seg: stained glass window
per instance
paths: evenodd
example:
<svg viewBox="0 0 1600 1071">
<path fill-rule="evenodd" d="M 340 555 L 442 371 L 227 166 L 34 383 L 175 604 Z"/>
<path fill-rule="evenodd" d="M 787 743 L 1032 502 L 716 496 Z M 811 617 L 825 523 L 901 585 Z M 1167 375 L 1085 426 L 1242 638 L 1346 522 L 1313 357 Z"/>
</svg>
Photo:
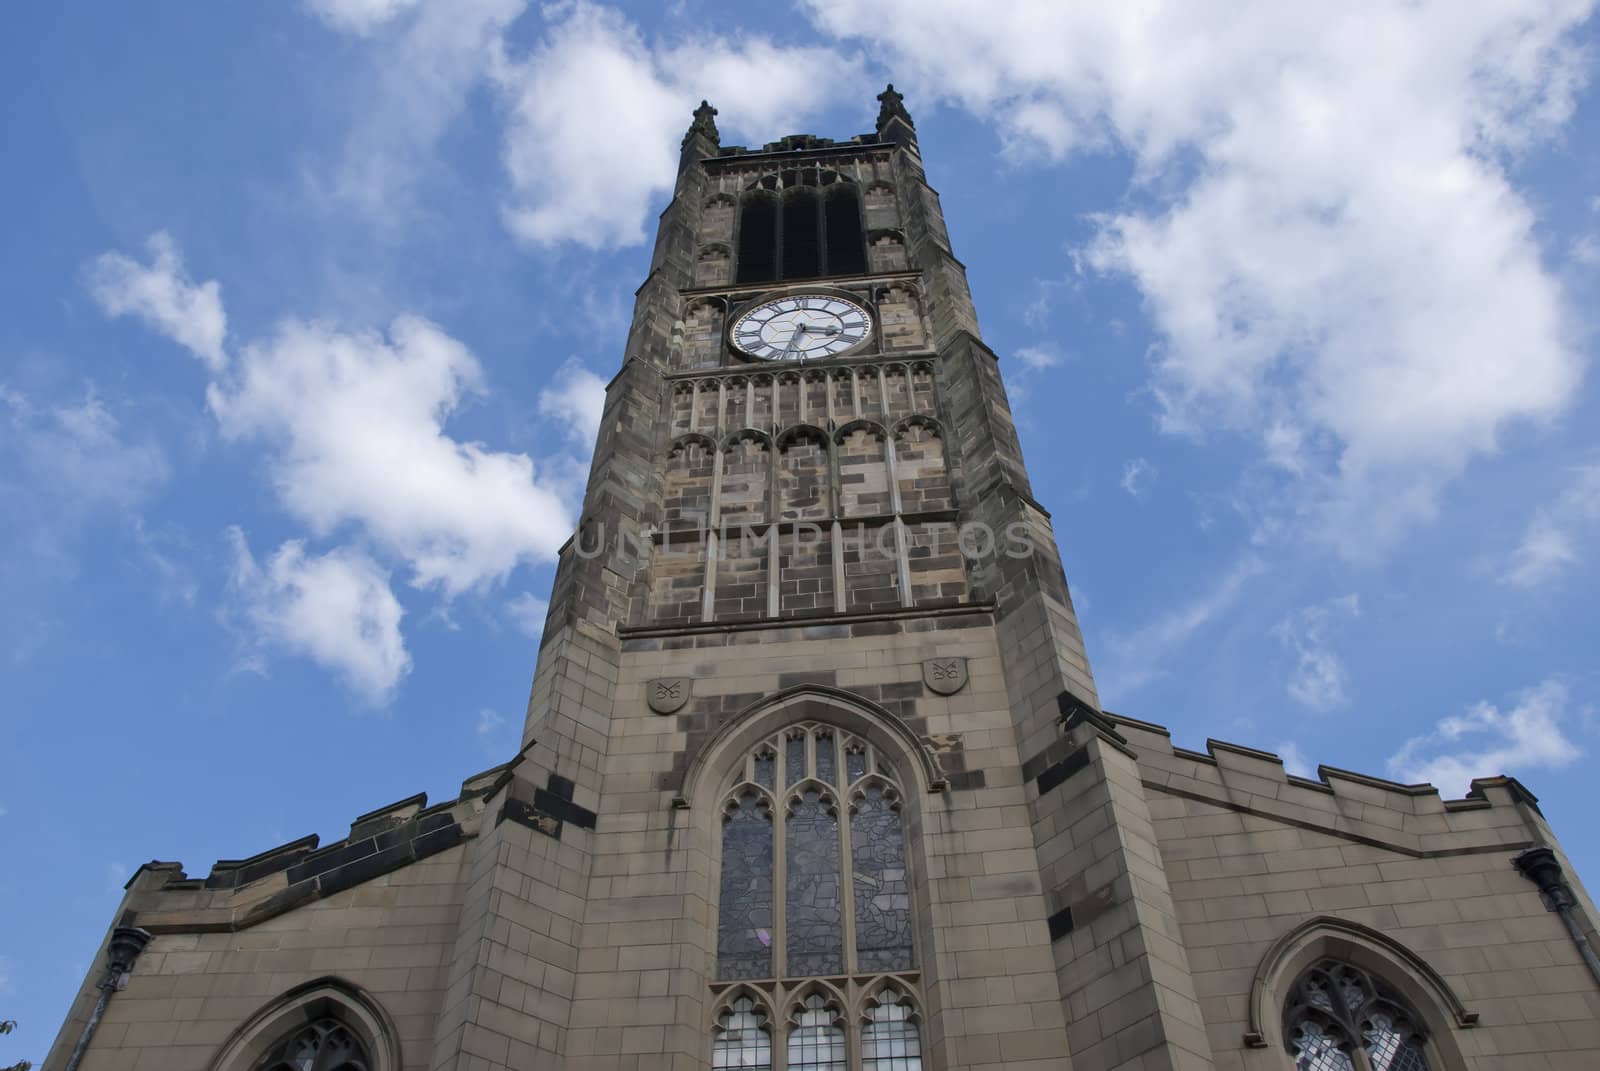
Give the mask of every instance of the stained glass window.
<svg viewBox="0 0 1600 1071">
<path fill-rule="evenodd" d="M 862 1071 L 921 1071 L 920 1039 L 916 1025 L 910 1020 L 911 1008 L 899 1000 L 892 989 L 881 994 L 878 1003 L 869 1010 L 867 1022 L 863 1026 L 861 1043 Z"/>
<path fill-rule="evenodd" d="M 807 722 L 781 728 L 743 753 L 724 801 L 717 957 L 717 982 L 758 981 L 766 994 L 724 1006 L 713 1046 L 715 1067 L 769 1069 L 776 1041 L 779 1061 L 792 1071 L 921 1071 L 920 1035 L 911 999 L 916 985 L 910 856 L 899 803 L 904 796 L 893 766 L 869 740 L 826 724 Z M 839 1006 L 860 1007 L 869 990 L 882 993 L 857 1027 L 842 1021 Z M 781 1038 L 768 1033 L 766 1012 L 784 1010 Z M 1397 1063 L 1394 1071 L 1428 1071 Z"/>
<path fill-rule="evenodd" d="M 771 1071 L 771 1040 L 762 1025 L 762 1019 L 754 1002 L 748 997 L 740 996 L 719 1019 L 719 1027 L 713 1045 L 713 1058 L 712 1065 L 714 1069 L 741 1069 L 745 1071 Z"/>
<path fill-rule="evenodd" d="M 773 827 L 767 803 L 750 790 L 731 809 L 723 826 L 723 846 L 718 937 L 718 975 L 724 979 L 766 978 L 772 976 L 773 890 Z"/>
<path fill-rule="evenodd" d="M 370 1066 L 364 1047 L 348 1028 L 335 1019 L 325 1018 L 309 1024 L 289 1035 L 264 1058 L 258 1066 L 263 1071 L 365 1071 Z"/>
<path fill-rule="evenodd" d="M 794 805 L 786 829 L 786 892 L 787 972 L 790 976 L 828 975 L 843 972 L 843 931 L 840 899 L 838 818 L 817 790 L 809 788 Z"/>
<path fill-rule="evenodd" d="M 815 747 L 816 777 L 830 785 L 836 784 L 836 763 L 834 741 L 832 735 L 819 733 L 815 738 Z"/>
<path fill-rule="evenodd" d="M 806 998 L 790 1031 L 787 1048 L 788 1068 L 792 1071 L 846 1071 L 846 1043 L 844 1029 L 834 1024 L 835 1017 L 820 994 L 814 993 Z"/>
<path fill-rule="evenodd" d="M 1397 993 L 1372 976 L 1349 963 L 1325 959 L 1309 967 L 1297 980 L 1285 1009 L 1283 1032 L 1297 1071 L 1431 1071 L 1425 1052 L 1426 1042 L 1416 1016 Z"/>
<path fill-rule="evenodd" d="M 856 951 L 860 971 L 901 970 L 910 969 L 912 944 L 909 890 L 900 817 L 891 807 L 880 785 L 872 784 L 855 806 L 851 821 Z"/>
<path fill-rule="evenodd" d="M 787 784 L 793 786 L 806 776 L 806 736 L 801 734 L 789 738 L 786 743 L 785 760 L 785 773 Z"/>
<path fill-rule="evenodd" d="M 866 756 L 864 748 L 858 744 L 847 747 L 846 755 L 847 775 L 849 782 L 853 783 L 864 775 L 866 771 Z"/>
</svg>

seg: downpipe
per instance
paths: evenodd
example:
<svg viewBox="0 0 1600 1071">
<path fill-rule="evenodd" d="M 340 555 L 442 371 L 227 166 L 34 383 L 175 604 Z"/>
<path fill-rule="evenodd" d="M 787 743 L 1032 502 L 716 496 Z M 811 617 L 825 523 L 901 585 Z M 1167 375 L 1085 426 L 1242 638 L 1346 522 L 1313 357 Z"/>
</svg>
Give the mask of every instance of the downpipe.
<svg viewBox="0 0 1600 1071">
<path fill-rule="evenodd" d="M 100 991 L 93 1011 L 64 1067 L 64 1071 L 77 1071 L 113 994 L 125 988 L 134 963 L 153 937 L 148 931 L 138 927 L 121 926 L 114 928 L 107 951 L 107 966 L 103 978 L 95 987 Z"/>
<path fill-rule="evenodd" d="M 1570 886 L 1565 880 L 1562 868 L 1552 849 L 1544 847 L 1530 849 L 1513 859 L 1513 864 L 1520 874 L 1538 887 L 1542 900 L 1548 910 L 1556 912 L 1563 922 L 1572 940 L 1596 982 L 1600 985 L 1600 960 L 1573 913 L 1576 900 Z"/>
</svg>

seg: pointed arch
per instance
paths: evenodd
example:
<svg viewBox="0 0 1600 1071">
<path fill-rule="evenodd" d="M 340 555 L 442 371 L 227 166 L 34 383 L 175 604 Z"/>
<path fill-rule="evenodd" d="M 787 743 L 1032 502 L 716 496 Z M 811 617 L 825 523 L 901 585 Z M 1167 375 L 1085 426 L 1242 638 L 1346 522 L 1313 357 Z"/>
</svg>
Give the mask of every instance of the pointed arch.
<svg viewBox="0 0 1600 1071">
<path fill-rule="evenodd" d="M 906 788 L 929 793 L 943 792 L 948 786 L 928 744 L 918 738 L 900 718 L 878 704 L 842 689 L 810 684 L 785 689 L 757 701 L 724 722 L 689 760 L 674 803 L 684 809 L 708 791 L 715 792 L 727 770 L 762 738 L 790 724 L 808 719 L 828 722 L 864 738 L 888 755 L 898 768 L 907 772 Z"/>
<path fill-rule="evenodd" d="M 208 1064 L 209 1071 L 252 1071 L 273 1049 L 293 1033 L 324 1020 L 335 1020 L 361 1044 L 370 1062 L 368 1071 L 402 1071 L 402 1056 L 394 1023 L 378 1001 L 362 988 L 337 976 L 326 976 L 297 985 L 269 1001 L 230 1034 Z"/>
<path fill-rule="evenodd" d="M 846 439 L 858 431 L 866 430 L 871 432 L 877 440 L 882 441 L 888 438 L 887 430 L 880 422 L 866 418 L 860 418 L 851 420 L 841 425 L 834 434 L 834 443 L 843 444 Z"/>
<path fill-rule="evenodd" d="M 740 985 L 725 991 L 713 1006 L 712 1023 L 712 1069 L 741 1068 L 750 1071 L 769 1071 L 772 1066 L 772 1019 L 770 1006 L 767 996 L 753 986 Z"/>
<path fill-rule="evenodd" d="M 1308 966 L 1321 959 L 1337 959 L 1368 971 L 1398 992 L 1417 1010 L 1448 1069 L 1463 1067 L 1462 1054 L 1453 1037 L 1453 1030 L 1477 1025 L 1479 1014 L 1467 1009 L 1445 979 L 1417 953 L 1383 932 L 1346 919 L 1325 915 L 1306 919 L 1277 938 L 1263 956 L 1253 976 L 1249 999 L 1247 1031 L 1243 1039 L 1246 1047 L 1282 1047 L 1280 1012 L 1290 986 Z"/>
<path fill-rule="evenodd" d="M 918 1002 L 902 981 L 879 981 L 867 988 L 859 1016 L 861 1032 L 861 1071 L 900 1071 L 921 1067 L 922 1050 L 920 1029 L 921 1021 Z"/>
</svg>

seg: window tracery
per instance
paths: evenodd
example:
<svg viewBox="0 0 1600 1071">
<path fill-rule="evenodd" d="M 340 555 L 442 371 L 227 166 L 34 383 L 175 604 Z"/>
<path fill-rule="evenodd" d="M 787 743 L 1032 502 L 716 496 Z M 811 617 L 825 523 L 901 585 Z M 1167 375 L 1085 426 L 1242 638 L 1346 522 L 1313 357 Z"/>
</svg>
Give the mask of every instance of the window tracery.
<svg viewBox="0 0 1600 1071">
<path fill-rule="evenodd" d="M 713 1058 L 712 1065 L 714 1069 L 740 1069 L 744 1071 L 772 1071 L 772 1047 L 761 1010 L 751 997 L 742 995 L 735 999 L 719 1018 L 713 1046 Z"/>
<path fill-rule="evenodd" d="M 1430 1071 L 1426 1038 L 1419 1019 L 1398 994 L 1379 980 L 1349 963 L 1325 958 L 1301 973 L 1284 1008 L 1284 1039 L 1298 1071 Z"/>
<path fill-rule="evenodd" d="M 725 784 L 715 989 L 770 995 L 782 1036 L 757 1053 L 746 1032 L 739 1053 L 753 1063 L 715 1062 L 716 1067 L 774 1067 L 780 1071 L 921 1071 L 920 1035 L 911 995 L 916 983 L 910 877 L 899 784 L 894 766 L 870 741 L 832 725 L 808 722 L 787 727 L 750 747 Z M 723 1062 L 734 1060 L 730 1031 L 746 1029 L 728 1017 L 738 1014 L 738 1001 L 723 1006 L 713 1050 Z"/>
<path fill-rule="evenodd" d="M 259 1071 L 368 1071 L 370 1061 L 362 1043 L 344 1024 L 333 1018 L 322 1018 L 295 1030 L 274 1047 L 258 1065 Z"/>
</svg>

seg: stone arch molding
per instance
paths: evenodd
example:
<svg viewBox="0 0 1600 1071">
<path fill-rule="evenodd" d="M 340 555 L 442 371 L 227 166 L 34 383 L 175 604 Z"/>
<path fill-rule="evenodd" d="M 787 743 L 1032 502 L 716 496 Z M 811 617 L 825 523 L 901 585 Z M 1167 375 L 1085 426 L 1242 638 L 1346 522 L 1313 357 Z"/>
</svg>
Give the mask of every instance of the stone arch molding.
<svg viewBox="0 0 1600 1071">
<path fill-rule="evenodd" d="M 902 719 L 877 704 L 844 690 L 820 685 L 801 685 L 769 695 L 726 721 L 698 750 L 687 766 L 673 805 L 683 809 L 706 792 L 721 789 L 720 777 L 730 763 L 769 734 L 793 722 L 812 720 L 830 724 L 858 735 L 900 760 L 898 764 L 923 792 L 937 793 L 948 787 L 930 746 L 915 735 Z"/>
<path fill-rule="evenodd" d="M 402 1056 L 394 1024 L 377 1000 L 361 988 L 341 978 L 327 976 L 297 985 L 267 1003 L 231 1033 L 208 1065 L 208 1071 L 250 1071 L 290 1032 L 323 1018 L 336 1018 L 358 1037 L 372 1061 L 371 1071 L 402 1071 Z"/>
<path fill-rule="evenodd" d="M 1311 964 L 1326 957 L 1348 962 L 1382 979 L 1408 1000 L 1425 1023 L 1430 1042 L 1444 1060 L 1447 1071 L 1465 1066 L 1452 1031 L 1477 1025 L 1480 1015 L 1467 1009 L 1445 979 L 1417 953 L 1383 932 L 1342 918 L 1324 915 L 1306 919 L 1274 940 L 1255 970 L 1250 989 L 1247 1030 L 1242 1041 L 1249 1048 L 1282 1048 L 1281 1010 L 1290 984 Z"/>
</svg>

